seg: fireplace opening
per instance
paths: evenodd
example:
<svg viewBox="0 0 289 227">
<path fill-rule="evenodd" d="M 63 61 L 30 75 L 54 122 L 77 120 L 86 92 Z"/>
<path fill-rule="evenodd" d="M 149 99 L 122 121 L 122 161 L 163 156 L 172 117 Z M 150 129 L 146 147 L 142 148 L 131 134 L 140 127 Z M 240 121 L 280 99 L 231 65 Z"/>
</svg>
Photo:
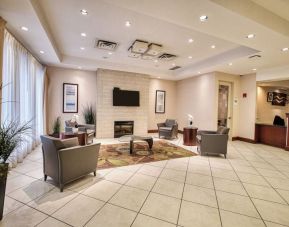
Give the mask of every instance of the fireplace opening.
<svg viewBox="0 0 289 227">
<path fill-rule="evenodd" d="M 115 121 L 114 124 L 114 138 L 118 138 L 125 135 L 133 135 L 134 123 L 134 121 Z"/>
</svg>

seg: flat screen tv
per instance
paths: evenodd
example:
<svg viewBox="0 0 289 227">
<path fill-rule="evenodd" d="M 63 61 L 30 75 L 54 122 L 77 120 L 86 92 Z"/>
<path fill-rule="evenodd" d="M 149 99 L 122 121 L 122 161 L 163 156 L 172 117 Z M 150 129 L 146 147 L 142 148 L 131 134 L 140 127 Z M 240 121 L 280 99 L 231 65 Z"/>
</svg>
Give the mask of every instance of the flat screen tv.
<svg viewBox="0 0 289 227">
<path fill-rule="evenodd" d="M 122 90 L 116 87 L 113 90 L 113 106 L 139 106 L 139 91 L 136 91 Z"/>
</svg>

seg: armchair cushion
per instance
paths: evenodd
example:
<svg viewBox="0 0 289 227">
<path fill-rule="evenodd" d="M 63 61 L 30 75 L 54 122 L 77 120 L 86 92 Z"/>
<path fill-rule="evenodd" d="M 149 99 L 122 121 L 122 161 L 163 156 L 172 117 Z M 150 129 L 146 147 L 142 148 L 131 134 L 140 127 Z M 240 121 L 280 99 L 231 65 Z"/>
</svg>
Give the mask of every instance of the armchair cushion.
<svg viewBox="0 0 289 227">
<path fill-rule="evenodd" d="M 167 119 L 165 122 L 166 127 L 171 127 L 177 124 L 176 120 L 171 119 Z"/>
<path fill-rule="evenodd" d="M 159 130 L 164 131 L 171 131 L 172 129 L 172 127 L 159 127 Z"/>
</svg>

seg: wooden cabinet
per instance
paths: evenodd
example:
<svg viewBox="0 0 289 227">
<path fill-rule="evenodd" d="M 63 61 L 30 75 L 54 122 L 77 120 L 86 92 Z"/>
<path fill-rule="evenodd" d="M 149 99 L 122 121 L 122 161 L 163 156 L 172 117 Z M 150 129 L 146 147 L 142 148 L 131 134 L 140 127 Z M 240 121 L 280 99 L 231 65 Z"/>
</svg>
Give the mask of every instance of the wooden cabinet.
<svg viewBox="0 0 289 227">
<path fill-rule="evenodd" d="M 255 142 L 258 143 L 262 143 L 268 145 L 270 145 L 276 147 L 285 148 L 286 144 L 286 133 L 287 127 L 283 126 L 277 126 L 266 124 L 255 124 Z"/>
<path fill-rule="evenodd" d="M 196 146 L 196 140 L 197 132 L 198 128 L 194 127 L 185 127 L 183 130 L 183 144 L 187 146 Z"/>
</svg>

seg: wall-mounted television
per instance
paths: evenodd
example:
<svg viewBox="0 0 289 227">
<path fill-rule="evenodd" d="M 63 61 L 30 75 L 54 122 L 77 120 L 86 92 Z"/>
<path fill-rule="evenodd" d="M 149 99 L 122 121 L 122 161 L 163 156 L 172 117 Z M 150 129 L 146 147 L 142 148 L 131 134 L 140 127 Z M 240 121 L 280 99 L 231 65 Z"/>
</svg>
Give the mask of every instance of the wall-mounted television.
<svg viewBox="0 0 289 227">
<path fill-rule="evenodd" d="M 123 90 L 119 89 L 121 88 L 114 87 L 113 92 L 113 106 L 140 106 L 139 101 L 139 91 Z"/>
</svg>

